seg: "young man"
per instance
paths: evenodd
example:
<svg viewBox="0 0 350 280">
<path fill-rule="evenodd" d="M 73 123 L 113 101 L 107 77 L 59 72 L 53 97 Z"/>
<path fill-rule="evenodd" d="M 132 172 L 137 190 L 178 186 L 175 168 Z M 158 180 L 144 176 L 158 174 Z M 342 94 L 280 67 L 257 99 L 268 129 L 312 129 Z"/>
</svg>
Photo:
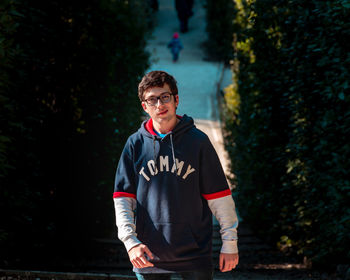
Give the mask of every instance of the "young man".
<svg viewBox="0 0 350 280">
<path fill-rule="evenodd" d="M 222 245 L 219 264 L 221 271 L 231 271 L 238 263 L 237 234 L 238 219 L 236 215 L 234 202 L 218 157 L 207 136 L 195 127 L 193 119 L 185 115 L 181 117 L 176 114 L 179 98 L 175 79 L 164 71 L 152 71 L 143 77 L 138 89 L 141 105 L 151 118 L 143 122 L 139 130 L 129 137 L 122 153 L 116 173 L 114 199 L 119 238 L 124 244 L 138 279 L 170 279 L 170 273 L 178 273 L 185 279 L 212 279 L 213 275 L 211 248 L 212 232 L 212 213 L 216 216 L 221 228 Z"/>
</svg>

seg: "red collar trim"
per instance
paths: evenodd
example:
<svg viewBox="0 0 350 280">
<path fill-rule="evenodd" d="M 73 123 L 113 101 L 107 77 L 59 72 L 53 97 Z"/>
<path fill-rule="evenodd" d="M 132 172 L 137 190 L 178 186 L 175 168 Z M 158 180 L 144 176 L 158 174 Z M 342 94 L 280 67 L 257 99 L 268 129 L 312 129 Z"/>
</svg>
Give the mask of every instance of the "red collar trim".
<svg viewBox="0 0 350 280">
<path fill-rule="evenodd" d="M 158 135 L 154 132 L 153 127 L 153 121 L 154 120 L 150 119 L 146 122 L 145 126 L 146 130 L 151 134 L 155 136 Z"/>
<path fill-rule="evenodd" d="M 153 121 L 154 120 L 150 119 L 146 122 L 145 126 L 146 130 L 152 135 L 156 136 L 157 134 L 154 132 L 153 127 Z M 177 115 L 176 116 L 181 119 L 182 117 L 183 116 Z"/>
</svg>

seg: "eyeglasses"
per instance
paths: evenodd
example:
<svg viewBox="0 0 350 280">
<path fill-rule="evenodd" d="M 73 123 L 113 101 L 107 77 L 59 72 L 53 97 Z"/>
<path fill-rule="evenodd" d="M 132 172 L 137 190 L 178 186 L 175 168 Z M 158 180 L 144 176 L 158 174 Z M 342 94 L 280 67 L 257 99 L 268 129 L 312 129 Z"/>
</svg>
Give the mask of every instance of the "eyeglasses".
<svg viewBox="0 0 350 280">
<path fill-rule="evenodd" d="M 153 96 L 149 98 L 144 100 L 149 106 L 156 106 L 158 102 L 158 98 L 162 104 L 169 103 L 171 100 L 171 96 L 175 94 L 167 92 L 166 92 L 157 97 Z"/>
</svg>

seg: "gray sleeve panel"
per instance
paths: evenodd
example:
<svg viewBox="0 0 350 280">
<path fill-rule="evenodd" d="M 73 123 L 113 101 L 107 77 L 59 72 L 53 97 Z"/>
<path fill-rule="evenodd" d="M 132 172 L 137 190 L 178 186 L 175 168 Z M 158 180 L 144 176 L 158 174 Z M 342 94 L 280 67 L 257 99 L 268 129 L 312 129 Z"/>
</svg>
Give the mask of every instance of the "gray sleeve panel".
<svg viewBox="0 0 350 280">
<path fill-rule="evenodd" d="M 238 222 L 234 201 L 231 195 L 230 195 L 219 198 L 208 200 L 208 204 L 210 209 L 218 221 L 220 225 L 220 231 L 223 244 L 221 249 L 221 253 L 228 253 L 232 254 L 238 252 L 237 240 L 238 240 L 237 232 Z"/>
<path fill-rule="evenodd" d="M 137 238 L 135 221 L 134 216 L 134 211 L 136 208 L 136 199 L 129 197 L 118 197 L 114 199 L 115 212 L 116 220 L 116 224 L 118 228 L 118 238 L 123 242 L 125 246 L 127 251 L 128 251 L 135 246 L 141 243 Z"/>
</svg>

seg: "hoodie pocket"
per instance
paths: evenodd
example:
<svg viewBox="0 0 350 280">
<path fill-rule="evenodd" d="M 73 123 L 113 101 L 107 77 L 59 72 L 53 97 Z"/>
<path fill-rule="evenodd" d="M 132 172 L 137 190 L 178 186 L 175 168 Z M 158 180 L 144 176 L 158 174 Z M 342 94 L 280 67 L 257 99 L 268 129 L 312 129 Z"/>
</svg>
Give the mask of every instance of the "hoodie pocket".
<svg viewBox="0 0 350 280">
<path fill-rule="evenodd" d="M 145 226 L 143 241 L 150 249 L 156 255 L 156 259 L 160 258 L 160 261 L 166 261 L 183 260 L 188 258 L 192 258 L 198 254 L 199 247 L 193 234 L 191 228 L 189 224 L 177 223 L 178 224 L 168 223 L 156 223 Z"/>
</svg>

